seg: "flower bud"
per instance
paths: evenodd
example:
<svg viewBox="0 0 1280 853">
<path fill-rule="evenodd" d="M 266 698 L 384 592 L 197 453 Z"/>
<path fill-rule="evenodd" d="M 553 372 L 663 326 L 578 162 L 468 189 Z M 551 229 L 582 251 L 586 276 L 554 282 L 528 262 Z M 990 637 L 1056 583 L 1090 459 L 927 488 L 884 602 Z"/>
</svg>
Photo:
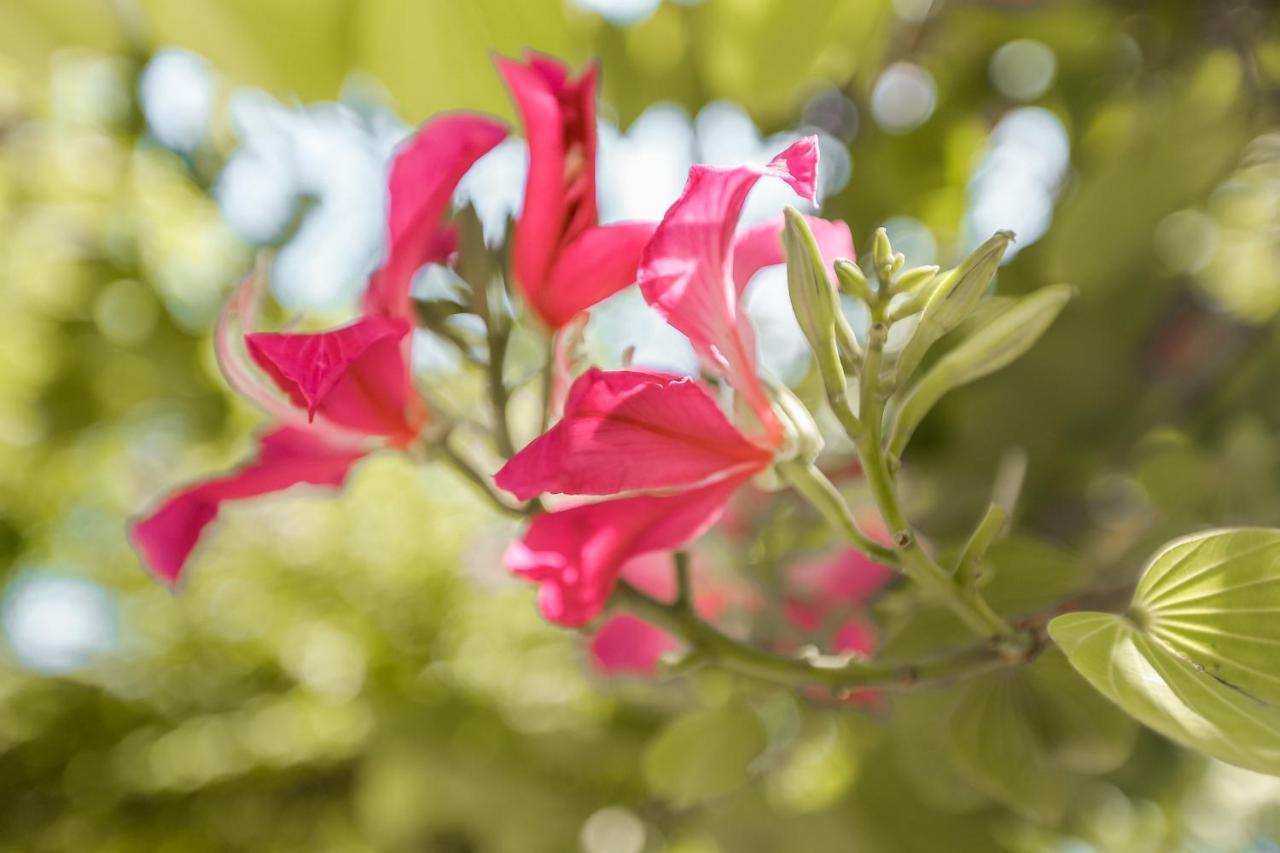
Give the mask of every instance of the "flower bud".
<svg viewBox="0 0 1280 853">
<path fill-rule="evenodd" d="M 913 268 L 902 273 L 893 284 L 893 292 L 900 294 L 912 294 L 933 281 L 939 271 L 939 267 L 935 265 L 927 265 Z"/>
<path fill-rule="evenodd" d="M 827 275 L 817 243 L 804 217 L 795 209 L 788 207 L 785 211 L 783 241 L 787 262 L 788 288 L 795 316 L 813 352 L 827 389 L 844 389 L 846 380 L 837 345 L 837 316 L 840 312 L 838 296 Z"/>
<path fill-rule="evenodd" d="M 898 358 L 895 381 L 902 382 L 913 372 L 933 343 L 960 324 L 974 309 L 987 287 L 1014 236 L 1012 231 L 999 231 L 974 251 L 935 288 L 924 307 L 918 326 Z"/>
<path fill-rule="evenodd" d="M 872 250 L 872 256 L 875 270 L 883 287 L 886 286 L 893 272 L 894 253 L 886 230 L 882 227 L 877 229 L 873 237 Z"/>
<path fill-rule="evenodd" d="M 870 303 L 873 299 L 872 291 L 870 285 L 862 271 L 854 261 L 846 259 L 840 259 L 834 262 L 835 273 L 842 292 L 865 303 Z"/>
</svg>

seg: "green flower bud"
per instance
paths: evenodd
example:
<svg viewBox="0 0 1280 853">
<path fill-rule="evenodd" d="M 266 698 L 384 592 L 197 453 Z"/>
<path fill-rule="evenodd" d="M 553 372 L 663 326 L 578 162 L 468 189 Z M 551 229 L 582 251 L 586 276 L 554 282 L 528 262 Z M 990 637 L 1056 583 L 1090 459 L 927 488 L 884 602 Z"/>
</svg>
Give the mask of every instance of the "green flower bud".
<svg viewBox="0 0 1280 853">
<path fill-rule="evenodd" d="M 893 284 L 893 291 L 897 294 L 912 294 L 934 280 L 939 270 L 939 266 L 933 265 L 917 267 L 907 270 L 897 277 Z"/>
<path fill-rule="evenodd" d="M 880 279 L 881 285 L 886 286 L 892 274 L 892 270 L 895 259 L 892 247 L 885 229 L 881 227 L 874 233 L 872 245 L 872 256 L 875 270 Z"/>
<path fill-rule="evenodd" d="M 796 318 L 813 352 L 827 389 L 844 388 L 846 381 L 837 343 L 837 317 L 840 313 L 838 295 L 827 276 L 817 243 L 804 217 L 795 209 L 787 207 L 784 212 L 785 221 L 783 243 L 787 261 L 788 289 Z"/>
<path fill-rule="evenodd" d="M 835 260 L 834 269 L 842 292 L 865 303 L 870 303 L 873 299 L 872 289 L 861 269 L 854 261 L 846 259 Z"/>
<path fill-rule="evenodd" d="M 919 364 L 928 349 L 941 337 L 956 327 L 973 311 L 988 285 L 1014 236 L 1011 231 L 999 231 L 975 250 L 934 289 L 921 314 L 919 325 L 898 358 L 895 377 L 898 383 L 906 380 Z"/>
</svg>

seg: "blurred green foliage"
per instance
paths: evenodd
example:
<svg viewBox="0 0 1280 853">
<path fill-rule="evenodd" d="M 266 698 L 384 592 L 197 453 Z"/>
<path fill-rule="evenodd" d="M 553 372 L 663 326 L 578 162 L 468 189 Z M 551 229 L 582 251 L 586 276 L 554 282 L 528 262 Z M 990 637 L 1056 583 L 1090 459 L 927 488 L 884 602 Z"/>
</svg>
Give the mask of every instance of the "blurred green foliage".
<svg viewBox="0 0 1280 853">
<path fill-rule="evenodd" d="M 852 182 L 826 206 L 862 239 L 891 217 L 913 216 L 935 234 L 941 263 L 960 256 L 970 177 L 992 126 L 1015 104 L 991 84 L 990 57 L 1011 39 L 1038 39 L 1057 57 L 1055 83 L 1034 101 L 1059 118 L 1071 141 L 1071 169 L 1048 232 L 1001 270 L 999 291 L 1013 295 L 1065 280 L 1081 294 L 1024 361 L 949 398 L 922 424 L 910 454 L 913 509 L 942 540 L 973 522 L 987 502 L 990 473 L 1008 447 L 1025 447 L 1031 462 L 1020 536 L 997 547 L 988 598 L 1010 615 L 1051 602 L 1087 578 L 1130 578 L 1156 543 L 1210 524 L 1274 524 L 1280 501 L 1275 425 L 1280 419 L 1275 150 L 1280 96 L 1280 21 L 1264 2 L 947 2 L 919 21 L 909 0 L 721 0 L 663 5 L 647 20 L 624 27 L 553 0 L 321 0 L 304 4 L 273 0 L 0 0 L 0 571 L 12 590 L 41 573 L 89 580 L 112 593 L 114 648 L 63 674 L 36 673 L 0 643 L 0 850 L 120 850 L 735 851 L 846 850 L 1243 849 L 1276 829 L 1277 782 L 1189 755 L 1124 718 L 1051 654 L 1023 672 L 865 706 L 781 693 L 704 674 L 658 686 L 594 677 L 577 638 L 538 620 L 529 589 L 502 576 L 499 553 L 513 532 L 442 471 L 387 457 L 366 462 L 340 499 L 295 492 L 229 510 L 177 596 L 144 575 L 124 540 L 124 520 L 172 484 L 233 462 L 257 420 L 218 379 L 207 340 L 213 311 L 252 258 L 220 222 L 207 164 L 170 154 L 146 139 L 134 95 L 138 70 L 157 46 L 185 46 L 209 58 L 225 92 L 246 83 L 304 101 L 333 99 L 353 71 L 376 79 L 406 122 L 464 106 L 511 115 L 489 56 L 530 46 L 571 59 L 602 58 L 606 107 L 623 127 L 657 99 L 695 110 L 715 98 L 741 102 L 765 132 L 796 126 L 811 94 L 834 85 L 858 107 Z M 891 135 L 871 120 L 874 84 L 893 62 L 913 62 L 934 76 L 938 107 L 917 130 Z M 759 521 L 755 537 L 718 555 L 768 587 L 783 555 L 815 544 L 811 522 L 785 505 Z M 948 640 L 952 617 L 894 588 L 876 606 L 886 656 L 906 656 Z M 222 110 L 213 147 L 224 154 L 234 141 Z M 54 633 L 68 628 L 47 611 L 39 626 Z"/>
</svg>

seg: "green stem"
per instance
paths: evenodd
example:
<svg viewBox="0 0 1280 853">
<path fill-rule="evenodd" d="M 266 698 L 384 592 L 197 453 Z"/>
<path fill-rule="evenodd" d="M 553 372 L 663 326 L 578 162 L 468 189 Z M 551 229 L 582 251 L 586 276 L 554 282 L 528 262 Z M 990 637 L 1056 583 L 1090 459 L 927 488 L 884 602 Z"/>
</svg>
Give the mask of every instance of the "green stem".
<svg viewBox="0 0 1280 853">
<path fill-rule="evenodd" d="M 493 411 L 495 441 L 499 452 L 505 459 L 515 455 L 515 448 L 511 433 L 508 416 L 509 392 L 505 383 L 504 370 L 508 339 L 507 335 L 493 328 L 490 322 L 488 335 L 489 351 L 489 358 L 486 370 L 488 389 Z"/>
<path fill-rule="evenodd" d="M 835 691 L 869 687 L 901 688 L 948 681 L 1029 660 L 1033 653 L 1019 659 L 1011 658 L 989 643 L 971 646 L 956 653 L 907 665 L 886 665 L 843 657 L 791 658 L 774 654 L 729 637 L 678 604 L 669 604 L 650 597 L 624 581 L 619 583 L 612 598 L 613 604 L 671 633 L 691 649 L 691 653 L 730 671 L 776 684 L 797 687 L 821 687 Z"/>
<path fill-rule="evenodd" d="M 962 621 L 979 635 L 1014 641 L 1019 634 L 993 610 L 976 589 L 965 588 L 925 552 L 900 505 L 894 480 L 882 446 L 883 403 L 879 385 L 880 364 L 888 329 L 883 320 L 883 305 L 877 304 L 873 309 L 873 320 L 860 380 L 862 434 L 851 437 L 857 446 L 863 469 L 883 518 L 891 533 L 899 564 L 904 574 L 945 601 Z"/>
<path fill-rule="evenodd" d="M 861 530 L 843 497 L 832 483 L 815 467 L 797 459 L 777 464 L 778 471 L 796 491 L 802 495 L 824 518 L 831 526 L 839 530 L 864 554 L 875 561 L 892 566 L 898 565 L 898 556 L 895 551 L 874 541 Z"/>
<path fill-rule="evenodd" d="M 676 551 L 673 556 L 676 585 L 676 605 L 688 611 L 694 611 L 694 597 L 692 587 L 692 580 L 689 554 L 685 551 Z"/>
<path fill-rule="evenodd" d="M 447 462 L 451 467 L 474 485 L 483 497 L 499 512 L 517 518 L 528 517 L 538 505 L 532 502 L 521 506 L 513 506 L 495 489 L 490 478 L 478 470 L 461 453 L 451 446 L 447 435 L 433 446 L 439 451 L 440 458 Z"/>
</svg>

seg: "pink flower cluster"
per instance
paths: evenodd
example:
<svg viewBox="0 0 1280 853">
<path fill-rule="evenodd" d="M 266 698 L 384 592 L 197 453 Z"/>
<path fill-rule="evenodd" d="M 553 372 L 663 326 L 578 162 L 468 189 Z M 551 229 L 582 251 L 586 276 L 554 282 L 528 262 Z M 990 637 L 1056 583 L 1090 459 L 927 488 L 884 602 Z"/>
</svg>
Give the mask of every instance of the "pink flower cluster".
<svg viewBox="0 0 1280 853">
<path fill-rule="evenodd" d="M 547 619 L 566 626 L 583 626 L 601 614 L 624 568 L 643 556 L 680 550 L 719 519 L 731 496 L 786 451 L 787 432 L 758 373 L 754 333 L 742 307 L 743 291 L 757 269 L 782 262 L 782 217 L 742 231 L 738 223 L 749 192 L 760 179 L 782 180 L 803 197 L 814 198 L 818 161 L 816 138 L 801 138 L 763 167 L 692 167 L 683 193 L 659 223 L 599 224 L 596 203 L 596 70 L 592 67 L 576 79 L 555 60 L 535 55 L 523 62 L 497 60 L 519 111 L 530 156 L 524 203 L 513 237 L 512 274 L 526 307 L 553 334 L 607 297 L 637 282 L 646 302 L 690 341 L 705 370 L 733 391 L 739 404 L 729 417 L 704 381 L 649 371 L 588 369 L 568 388 L 561 419 L 502 466 L 494 482 L 521 500 L 554 494 L 589 499 L 538 513 L 505 558 L 512 572 L 540 586 L 539 605 Z M 232 385 L 269 412 L 276 424 L 261 437 L 257 458 L 233 472 L 181 490 L 132 527 L 132 537 L 147 566 L 165 581 L 176 582 L 200 537 L 224 501 L 246 499 L 303 483 L 338 488 L 356 462 L 375 448 L 404 448 L 418 441 L 431 416 L 415 392 L 409 366 L 412 276 L 426 263 L 455 263 L 459 246 L 449 220 L 453 192 L 468 168 L 508 135 L 502 123 L 481 115 L 453 114 L 431 119 L 400 150 L 390 171 L 386 261 L 371 277 L 359 320 L 319 334 L 253 332 L 257 280 L 248 279 L 230 301 L 217 335 L 219 362 Z M 811 218 L 810 224 L 826 260 L 854 256 L 848 225 Z M 671 640 L 646 627 L 623 646 L 634 659 L 621 668 L 646 669 Z M 594 640 L 602 661 L 609 652 L 634 617 L 616 618 Z M 848 643 L 865 651 L 869 641 L 861 636 Z"/>
</svg>

